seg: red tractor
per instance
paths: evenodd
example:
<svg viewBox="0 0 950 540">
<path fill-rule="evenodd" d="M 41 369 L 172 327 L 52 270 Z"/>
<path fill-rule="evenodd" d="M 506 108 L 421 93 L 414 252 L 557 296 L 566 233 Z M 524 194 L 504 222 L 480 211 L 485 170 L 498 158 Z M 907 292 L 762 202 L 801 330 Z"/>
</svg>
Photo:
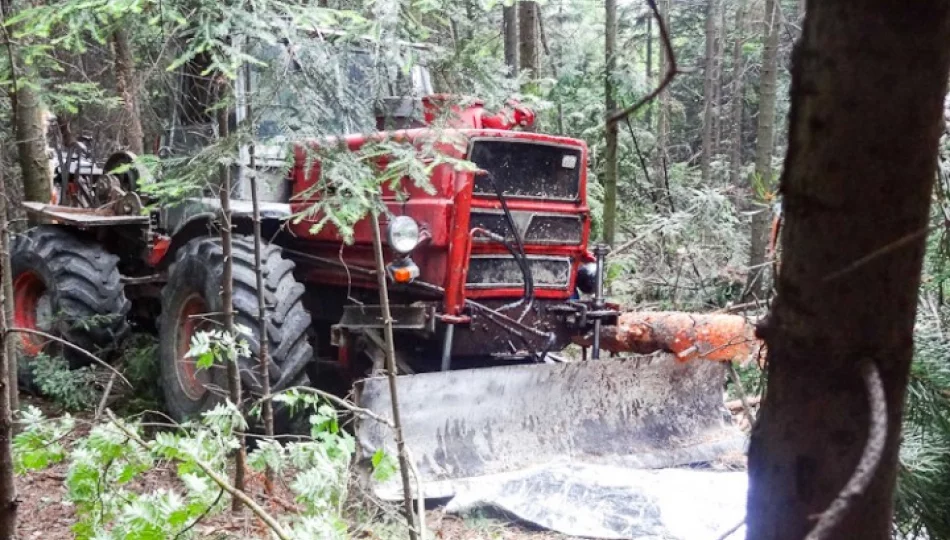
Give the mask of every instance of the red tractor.
<svg viewBox="0 0 950 540">
<path fill-rule="evenodd" d="M 636 371 L 630 361 L 603 361 L 596 369 L 584 371 L 584 362 L 563 363 L 556 355 L 575 340 L 592 333 L 596 359 L 602 326 L 613 328 L 619 314 L 603 301 L 603 249 L 590 250 L 591 215 L 587 200 L 588 150 L 581 140 L 516 130 L 533 122 L 532 112 L 516 107 L 492 115 L 479 104 L 450 108 L 444 96 L 420 95 L 421 119 L 396 118 L 405 129 L 382 134 L 341 138 L 352 151 L 382 135 L 414 143 L 432 137 L 427 122 L 451 110 L 450 132 L 465 145 L 441 144 L 440 152 L 475 163 L 475 172 L 440 164 L 431 175 L 431 192 L 409 185 L 404 193 L 382 192 L 388 213 L 381 219 L 398 364 L 412 382 L 407 383 L 408 439 L 413 440 L 413 406 L 436 413 L 445 401 L 464 406 L 453 415 L 484 414 L 510 421 L 507 429 L 495 424 L 496 435 L 528 428 L 540 437 L 559 412 L 572 418 L 603 451 L 626 430 L 654 446 L 702 435 L 704 428 L 721 422 L 721 371 L 709 372 L 715 363 L 682 364 L 670 361 L 651 371 Z M 220 204 L 214 194 L 144 211 L 135 189 L 138 179 L 134 168 L 115 168 L 133 157 L 119 154 L 103 167 L 56 175 L 58 201 L 93 201 L 69 206 L 26 203 L 32 217 L 45 223 L 16 238 L 12 258 L 17 326 L 54 334 L 92 351 L 117 347 L 132 324 L 157 325 L 161 382 L 168 411 L 178 420 L 199 414 L 218 401 L 227 385 L 223 369 L 198 370 L 187 354 L 197 331 L 211 328 L 222 309 L 221 289 L 224 258 L 218 233 Z M 259 336 L 251 203 L 241 196 L 232 201 L 235 320 L 253 331 L 247 338 L 254 357 L 261 339 L 268 339 L 270 388 L 275 391 L 309 383 L 347 392 L 352 382 L 374 374 L 382 350 L 379 330 L 382 326 L 370 220 L 359 221 L 349 245 L 332 225 L 313 231 L 319 215 L 290 220 L 314 203 L 313 188 L 320 180 L 321 168 L 298 147 L 290 173 L 261 206 L 265 242 L 262 260 L 268 336 Z M 451 419 L 419 420 L 421 438 L 439 439 L 443 461 L 492 434 L 480 428 L 449 430 Z M 254 394 L 261 390 L 256 359 L 239 360 L 244 388 Z M 449 472 L 423 467 L 430 476 L 442 477 L 487 470 L 484 455 Z M 384 410 L 387 392 L 369 385 L 362 397 Z M 24 333 L 23 350 L 32 356 L 44 348 L 44 338 Z M 682 421 L 659 414 L 662 408 L 693 411 Z M 669 391 L 655 392 L 658 385 L 683 387 L 688 404 Z M 578 404 L 578 397 L 597 398 L 597 406 Z M 425 377 L 434 372 L 452 372 L 452 379 Z M 473 401 L 453 401 L 453 395 L 468 392 Z M 642 422 L 635 418 L 641 405 L 650 413 Z M 536 411 L 546 401 L 548 414 Z M 380 123 L 393 121 L 392 110 Z"/>
</svg>

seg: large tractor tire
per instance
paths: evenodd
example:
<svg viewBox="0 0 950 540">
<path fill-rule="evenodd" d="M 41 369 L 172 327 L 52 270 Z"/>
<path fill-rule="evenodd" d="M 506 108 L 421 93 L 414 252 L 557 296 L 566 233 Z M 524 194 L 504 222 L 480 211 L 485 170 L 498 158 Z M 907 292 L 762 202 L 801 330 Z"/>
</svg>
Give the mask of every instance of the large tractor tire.
<svg viewBox="0 0 950 540">
<path fill-rule="evenodd" d="M 81 238 L 66 228 L 43 225 L 15 237 L 11 256 L 14 302 L 13 327 L 43 332 L 62 339 L 95 354 L 112 351 L 130 330 L 127 317 L 131 304 L 125 295 L 118 267 L 119 257 L 108 252 L 96 242 Z M 26 359 L 34 357 L 50 346 L 64 355 L 73 367 L 89 364 L 89 358 L 77 351 L 36 334 L 20 333 L 17 338 Z M 20 365 L 20 382 L 28 390 L 32 388 L 32 374 L 28 361 Z"/>
<path fill-rule="evenodd" d="M 194 335 L 199 331 L 219 328 L 220 314 L 223 310 L 221 288 L 224 260 L 220 238 L 197 238 L 184 245 L 178 253 L 162 295 L 162 313 L 160 321 L 160 359 L 163 388 L 167 410 L 178 421 L 194 418 L 221 402 L 228 386 L 225 367 L 218 364 L 207 370 L 196 369 L 195 359 L 187 357 Z M 280 246 L 265 244 L 262 248 L 264 295 L 268 331 L 269 377 L 272 392 L 309 383 L 305 368 L 313 359 L 313 350 L 306 334 L 312 320 L 301 302 L 305 287 L 296 281 L 293 274 L 294 263 L 282 257 Z M 248 342 L 252 355 L 239 359 L 244 397 L 260 396 L 262 388 L 258 358 L 260 340 L 253 242 L 250 238 L 235 236 L 233 240 L 233 304 L 235 321 L 251 330 L 251 336 L 240 336 Z"/>
</svg>

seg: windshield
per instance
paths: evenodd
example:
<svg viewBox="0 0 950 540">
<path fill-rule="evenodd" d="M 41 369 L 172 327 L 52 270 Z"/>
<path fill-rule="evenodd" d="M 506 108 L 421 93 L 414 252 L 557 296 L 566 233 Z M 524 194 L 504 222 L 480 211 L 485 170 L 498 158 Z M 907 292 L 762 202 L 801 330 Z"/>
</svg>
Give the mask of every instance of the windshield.
<svg viewBox="0 0 950 540">
<path fill-rule="evenodd" d="M 258 47 L 253 55 L 268 64 L 253 71 L 250 95 L 257 120 L 259 138 L 270 138 L 283 135 L 316 136 L 335 135 L 373 130 L 376 124 L 376 111 L 383 102 L 397 98 L 416 98 L 433 93 L 429 73 L 423 65 L 416 63 L 404 68 L 382 51 L 325 43 L 320 46 L 295 47 L 291 45 Z"/>
</svg>

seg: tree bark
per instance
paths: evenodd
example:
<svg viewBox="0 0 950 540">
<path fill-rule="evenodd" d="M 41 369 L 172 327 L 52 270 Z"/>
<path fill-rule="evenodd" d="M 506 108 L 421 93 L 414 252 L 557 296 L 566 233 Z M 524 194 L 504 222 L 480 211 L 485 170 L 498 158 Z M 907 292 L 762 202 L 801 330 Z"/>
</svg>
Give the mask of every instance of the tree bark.
<svg viewBox="0 0 950 540">
<path fill-rule="evenodd" d="M 618 158 L 618 122 L 608 120 L 606 124 L 606 147 L 604 161 L 604 184 L 603 237 L 605 242 L 609 245 L 613 246 L 615 238 L 617 198 Z M 605 111 L 608 118 L 616 109 L 613 80 L 616 63 L 617 9 L 616 0 L 606 0 L 605 7 L 605 57 L 606 61 L 605 78 Z"/>
<path fill-rule="evenodd" d="M 9 384 L 9 380 L 16 380 L 15 364 L 11 362 L 12 358 L 8 353 L 7 314 L 5 308 L 0 314 L 0 540 L 12 539 L 16 537 L 16 527 L 18 502 L 15 481 L 12 450 L 13 424 L 12 418 L 14 397 L 12 393 L 15 387 Z M 5 281 L 9 281 L 10 271 L 9 253 L 5 250 L 0 253 L 0 273 Z M 0 199 L 5 200 L 6 191 L 2 176 L 3 172 L 0 166 Z M 0 235 L 6 239 L 8 223 L 5 219 L 0 223 Z M 0 154 L 0 164 L 4 160 Z M 9 302 L 4 298 L 4 306 Z M 7 294 L 6 287 L 3 294 Z"/>
<path fill-rule="evenodd" d="M 518 55 L 519 41 L 518 30 L 517 7 L 513 4 L 503 6 L 503 23 L 504 53 L 505 61 L 511 76 L 517 76 L 519 69 Z"/>
<path fill-rule="evenodd" d="M 744 97 L 745 64 L 742 50 L 745 36 L 746 0 L 740 0 L 736 12 L 735 32 L 736 36 L 733 44 L 732 59 L 732 67 L 733 73 L 731 107 L 730 114 L 731 118 L 730 171 L 730 185 L 740 188 L 740 174 L 742 166 L 742 149 Z"/>
<path fill-rule="evenodd" d="M 37 94 L 31 86 L 23 83 L 31 78 L 33 71 L 26 66 L 19 65 L 17 51 L 8 34 L 9 29 L 4 29 L 4 39 L 8 58 L 11 63 L 11 81 L 15 87 L 10 94 L 18 159 L 21 170 L 25 200 L 48 203 L 51 199 L 51 174 L 47 152 L 47 129 L 44 112 Z M 3 19 L 6 20 L 15 14 L 10 0 L 0 0 Z"/>
<path fill-rule="evenodd" d="M 519 60 L 521 70 L 526 71 L 530 82 L 538 80 L 540 70 L 539 61 L 538 17 L 540 12 L 536 1 L 530 0 L 521 0 L 518 4 L 519 42 Z"/>
<path fill-rule="evenodd" d="M 646 18 L 646 49 L 645 70 L 647 87 L 652 88 L 654 84 L 653 63 L 653 17 L 649 13 Z M 653 103 L 646 104 L 645 116 L 645 120 L 648 127 L 652 128 L 653 124 Z"/>
<path fill-rule="evenodd" d="M 707 0 L 706 6 L 705 35 L 704 93 L 703 128 L 702 135 L 701 174 L 703 183 L 708 185 L 710 181 L 710 171 L 713 148 L 713 119 L 715 104 L 716 62 L 717 0 Z"/>
<path fill-rule="evenodd" d="M 780 5 L 779 0 L 766 0 L 766 26 L 764 32 L 766 39 L 763 55 L 759 93 L 759 111 L 758 115 L 755 163 L 755 182 L 760 189 L 771 189 L 773 185 L 772 156 L 774 144 L 774 129 L 778 46 L 781 29 L 779 14 Z M 751 221 L 750 238 L 749 270 L 746 287 L 748 297 L 762 297 L 766 289 L 766 271 L 767 239 L 770 216 L 768 209 L 763 207 L 753 214 Z"/>
<path fill-rule="evenodd" d="M 800 540 L 815 524 L 814 516 L 823 512 L 851 477 L 868 436 L 869 410 L 867 393 L 858 368 L 869 361 L 879 369 L 887 399 L 887 439 L 881 461 L 866 492 L 852 499 L 841 521 L 826 538 L 891 539 L 892 498 L 895 481 L 905 388 L 912 356 L 912 337 L 929 211 L 950 61 L 950 3 L 936 0 L 812 0 L 807 7 L 803 36 L 794 50 L 789 145 L 781 187 L 786 212 L 782 236 L 784 258 L 772 312 L 759 331 L 768 346 L 768 386 L 760 423 L 753 430 L 749 455 L 748 538 L 758 540 Z"/>
<path fill-rule="evenodd" d="M 224 330 L 231 335 L 236 335 L 234 323 L 233 292 L 232 227 L 232 219 L 230 203 L 231 195 L 231 170 L 229 165 L 220 165 L 219 195 L 221 206 L 220 234 L 224 263 L 222 277 L 222 297 L 223 311 L 222 316 Z M 226 360 L 229 398 L 235 406 L 242 408 L 242 398 L 241 379 L 237 362 Z M 239 447 L 235 453 L 235 466 L 234 487 L 240 491 L 244 491 L 246 473 L 247 469 L 245 438 L 239 435 Z M 228 108 L 222 107 L 216 112 L 217 118 L 219 139 L 223 141 L 229 137 Z M 238 513 L 243 507 L 243 503 L 236 496 L 232 501 L 232 511 Z M 225 94 L 225 83 L 219 83 L 219 100 L 223 102 Z"/>
<path fill-rule="evenodd" d="M 136 86 L 136 77 L 134 60 L 127 32 L 121 27 L 113 31 L 113 41 L 115 60 L 116 91 L 122 102 L 123 116 L 122 134 L 123 144 L 132 152 L 140 156 L 143 152 L 144 136 L 139 110 Z"/>
<path fill-rule="evenodd" d="M 662 183 L 664 167 L 668 157 L 669 129 L 670 90 L 667 86 L 659 95 L 659 103 L 656 152 L 657 163 L 656 167 L 655 182 Z M 657 5 L 661 20 L 670 35 L 672 35 L 672 29 L 670 23 L 670 16 L 671 0 L 660 0 Z M 670 66 L 670 60 L 667 56 L 666 48 L 663 43 L 658 43 L 659 57 L 658 75 L 660 78 L 664 77 Z"/>
</svg>

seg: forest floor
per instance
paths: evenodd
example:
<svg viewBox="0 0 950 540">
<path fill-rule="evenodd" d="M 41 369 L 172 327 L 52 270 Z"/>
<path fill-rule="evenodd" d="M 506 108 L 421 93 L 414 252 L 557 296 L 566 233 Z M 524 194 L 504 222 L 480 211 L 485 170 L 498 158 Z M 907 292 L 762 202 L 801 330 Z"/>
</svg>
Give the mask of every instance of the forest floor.
<svg viewBox="0 0 950 540">
<path fill-rule="evenodd" d="M 65 540 L 75 538 L 71 528 L 77 520 L 73 505 L 66 499 L 68 464 L 60 463 L 39 471 L 34 471 L 17 477 L 18 511 L 17 537 L 22 540 Z M 426 519 L 431 538 L 442 540 L 569 540 L 566 536 L 544 531 L 530 530 L 516 523 L 495 517 L 476 515 L 462 517 L 449 514 L 437 508 L 428 511 Z M 225 540 L 268 538 L 263 522 L 247 511 L 236 514 L 225 511 L 206 518 L 194 526 L 195 537 Z M 395 507 L 383 508 L 382 503 L 358 500 L 352 504 L 362 506 L 361 511 L 353 512 L 354 517 L 350 524 L 354 539 L 377 540 L 400 540 L 405 537 L 405 531 L 393 526 L 393 521 L 384 517 L 395 515 L 398 511 Z M 265 509 L 278 516 L 295 510 L 292 496 L 279 480 L 276 484 L 274 496 L 264 494 L 263 479 L 258 475 L 249 479 L 248 491 L 258 502 L 263 501 Z M 177 477 L 174 465 L 165 463 L 143 474 L 134 481 L 133 489 L 148 492 L 159 490 L 181 490 L 181 484 Z M 30 404 L 41 408 L 49 417 L 61 414 L 59 408 L 48 402 L 24 395 L 20 404 Z M 81 437 L 87 432 L 87 428 L 79 427 L 69 437 Z M 72 414 L 78 418 L 91 419 L 91 413 Z M 367 513 L 366 505 L 376 505 Z"/>
</svg>

